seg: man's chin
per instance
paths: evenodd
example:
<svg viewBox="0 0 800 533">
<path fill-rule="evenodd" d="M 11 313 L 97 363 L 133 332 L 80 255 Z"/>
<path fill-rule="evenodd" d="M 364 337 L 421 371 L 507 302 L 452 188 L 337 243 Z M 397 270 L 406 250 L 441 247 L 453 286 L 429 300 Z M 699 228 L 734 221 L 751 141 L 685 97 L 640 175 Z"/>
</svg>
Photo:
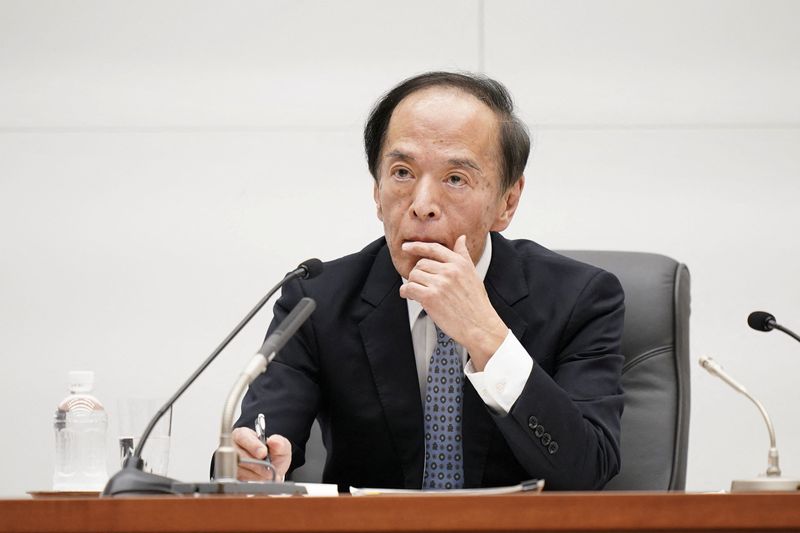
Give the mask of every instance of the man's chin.
<svg viewBox="0 0 800 533">
<path fill-rule="evenodd" d="M 403 278 L 407 280 L 416 263 L 420 259 L 401 252 L 399 259 L 390 249 L 390 255 L 391 255 L 393 264 L 396 270 L 401 276 Z"/>
</svg>

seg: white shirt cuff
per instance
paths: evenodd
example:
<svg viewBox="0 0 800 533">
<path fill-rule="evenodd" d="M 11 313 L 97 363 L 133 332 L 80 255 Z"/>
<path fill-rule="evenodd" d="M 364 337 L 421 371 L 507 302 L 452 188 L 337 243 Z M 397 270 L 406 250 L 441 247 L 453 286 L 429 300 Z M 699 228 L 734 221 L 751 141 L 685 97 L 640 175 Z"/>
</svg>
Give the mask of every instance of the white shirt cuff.
<svg viewBox="0 0 800 533">
<path fill-rule="evenodd" d="M 489 360 L 482 372 L 476 371 L 471 360 L 466 363 L 464 370 L 466 375 L 486 405 L 502 415 L 507 415 L 521 394 L 533 367 L 533 359 L 509 329 L 505 339 L 495 353 Z"/>
</svg>

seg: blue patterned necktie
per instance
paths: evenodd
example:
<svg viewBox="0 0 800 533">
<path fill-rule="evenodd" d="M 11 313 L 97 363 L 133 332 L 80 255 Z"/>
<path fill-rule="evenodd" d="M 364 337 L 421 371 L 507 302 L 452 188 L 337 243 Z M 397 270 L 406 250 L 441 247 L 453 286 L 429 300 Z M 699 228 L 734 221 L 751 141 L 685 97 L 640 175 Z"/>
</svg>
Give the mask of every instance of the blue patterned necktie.
<svg viewBox="0 0 800 533">
<path fill-rule="evenodd" d="M 437 341 L 429 362 L 424 411 L 425 431 L 425 466 L 422 489 L 427 490 L 440 490 L 463 488 L 462 407 L 462 392 L 463 372 L 460 348 L 453 339 L 443 332 L 436 326 Z"/>
</svg>

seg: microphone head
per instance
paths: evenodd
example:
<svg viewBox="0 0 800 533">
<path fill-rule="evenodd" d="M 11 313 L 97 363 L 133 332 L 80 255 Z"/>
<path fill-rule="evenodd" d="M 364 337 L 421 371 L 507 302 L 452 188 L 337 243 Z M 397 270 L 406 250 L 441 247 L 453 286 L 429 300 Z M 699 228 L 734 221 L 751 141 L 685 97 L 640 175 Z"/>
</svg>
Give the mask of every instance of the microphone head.
<svg viewBox="0 0 800 533">
<path fill-rule="evenodd" d="M 698 361 L 699 365 L 707 371 L 713 375 L 715 375 L 715 371 L 718 365 L 711 357 L 705 356 L 701 356 Z"/>
<path fill-rule="evenodd" d="M 324 269 L 323 262 L 316 258 L 312 258 L 305 261 L 298 266 L 298 269 L 301 269 L 305 272 L 299 277 L 302 279 L 308 279 L 313 278 L 321 274 Z"/>
<path fill-rule="evenodd" d="M 762 311 L 754 311 L 748 316 L 747 323 L 754 330 L 767 332 L 772 330 L 776 321 L 774 316 L 769 313 Z"/>
</svg>

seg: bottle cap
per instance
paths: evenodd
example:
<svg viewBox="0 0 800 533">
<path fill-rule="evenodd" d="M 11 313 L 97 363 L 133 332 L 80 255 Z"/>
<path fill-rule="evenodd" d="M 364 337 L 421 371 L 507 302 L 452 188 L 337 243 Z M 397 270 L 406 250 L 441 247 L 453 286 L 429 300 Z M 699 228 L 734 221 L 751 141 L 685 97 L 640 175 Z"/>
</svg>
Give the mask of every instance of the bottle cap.
<svg viewBox="0 0 800 533">
<path fill-rule="evenodd" d="M 94 371 L 71 371 L 68 373 L 69 385 L 69 390 L 76 392 L 88 392 L 92 390 L 94 379 Z"/>
</svg>

